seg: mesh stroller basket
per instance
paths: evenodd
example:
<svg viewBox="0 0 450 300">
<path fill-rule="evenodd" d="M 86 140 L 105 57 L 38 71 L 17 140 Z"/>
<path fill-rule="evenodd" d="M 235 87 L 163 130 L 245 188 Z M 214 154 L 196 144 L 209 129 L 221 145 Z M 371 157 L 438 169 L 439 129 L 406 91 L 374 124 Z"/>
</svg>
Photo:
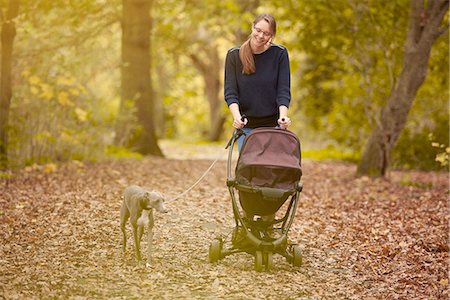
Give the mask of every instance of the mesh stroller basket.
<svg viewBox="0 0 450 300">
<path fill-rule="evenodd" d="M 261 216 L 274 214 L 295 191 L 302 175 L 301 164 L 301 154 L 300 143 L 296 135 L 289 131 L 273 128 L 259 128 L 252 131 L 245 139 L 235 170 L 237 186 L 236 187 L 239 191 L 239 199 L 243 209 L 248 213 Z"/>
</svg>

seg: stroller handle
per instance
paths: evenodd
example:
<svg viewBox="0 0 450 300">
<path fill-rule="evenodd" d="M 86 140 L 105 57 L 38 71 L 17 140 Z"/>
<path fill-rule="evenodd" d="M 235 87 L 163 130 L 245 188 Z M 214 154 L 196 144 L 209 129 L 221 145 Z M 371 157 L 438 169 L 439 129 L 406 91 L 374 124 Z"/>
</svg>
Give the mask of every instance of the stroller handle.
<svg viewBox="0 0 450 300">
<path fill-rule="evenodd" d="M 233 133 L 225 148 L 226 149 L 227 149 L 232 145 L 234 145 L 234 143 L 240 136 L 244 134 L 244 132 L 240 129 L 235 128 Z M 247 120 L 247 116 L 244 114 L 242 114 L 241 117 L 241 121 L 244 122 Z"/>
<path fill-rule="evenodd" d="M 231 178 L 231 167 L 233 152 L 234 145 L 239 138 L 243 135 L 247 135 L 242 131 L 244 130 L 240 129 L 235 128 L 232 135 L 225 148 L 225 149 L 229 149 L 229 152 L 227 166 L 227 177 L 229 181 Z M 247 116 L 244 114 L 241 115 L 241 120 L 244 121 L 247 119 Z"/>
</svg>

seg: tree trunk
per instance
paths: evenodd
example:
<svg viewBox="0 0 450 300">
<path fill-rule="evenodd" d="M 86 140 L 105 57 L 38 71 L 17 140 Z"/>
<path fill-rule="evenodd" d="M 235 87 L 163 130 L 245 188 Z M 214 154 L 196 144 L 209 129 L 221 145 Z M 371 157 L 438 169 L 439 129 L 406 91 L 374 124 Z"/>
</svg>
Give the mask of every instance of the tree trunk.
<svg viewBox="0 0 450 300">
<path fill-rule="evenodd" d="M 209 139 L 211 141 L 218 141 L 221 137 L 224 121 L 225 123 L 225 117 L 221 110 L 224 103 L 219 97 L 221 88 L 220 79 L 221 74 L 220 71 L 221 61 L 216 47 L 211 45 L 205 51 L 209 60 L 201 59 L 196 55 L 192 53 L 191 58 L 196 68 L 201 72 L 205 85 L 204 92 L 208 102 L 210 110 L 209 117 L 210 124 Z"/>
<path fill-rule="evenodd" d="M 0 168 L 7 168 L 8 164 L 8 132 L 9 116 L 12 93 L 12 82 L 11 78 L 12 74 L 13 44 L 16 33 L 15 20 L 18 14 L 20 1 L 18 0 L 10 0 L 7 13 L 6 18 L 2 24 L 1 33 L 1 49 L 0 53 L 1 57 L 0 84 Z"/>
<path fill-rule="evenodd" d="M 449 6 L 448 0 L 412 0 L 407 36 L 405 44 L 405 51 L 402 71 L 393 90 L 381 112 L 375 128 L 370 137 L 367 143 L 357 170 L 357 175 L 367 175 L 372 177 L 385 176 L 389 164 L 389 156 L 406 122 L 411 107 L 417 92 L 419 88 L 425 80 L 428 62 L 432 46 L 434 42 L 444 31 L 440 26 Z M 426 9 L 424 2 L 428 2 Z"/>
<path fill-rule="evenodd" d="M 152 0 L 123 0 L 122 39 L 122 87 L 120 115 L 129 115 L 127 102 L 131 101 L 135 104 L 136 110 L 136 117 L 141 128 L 140 132 L 132 132 L 137 136 L 137 140 L 133 142 L 139 153 L 162 156 L 162 153 L 157 143 L 154 116 L 153 100 L 154 96 L 151 81 L 150 37 L 151 27 L 151 17 L 150 13 L 152 4 Z M 116 134 L 116 141 L 124 138 L 125 131 L 123 128 L 127 125 L 118 123 Z"/>
</svg>

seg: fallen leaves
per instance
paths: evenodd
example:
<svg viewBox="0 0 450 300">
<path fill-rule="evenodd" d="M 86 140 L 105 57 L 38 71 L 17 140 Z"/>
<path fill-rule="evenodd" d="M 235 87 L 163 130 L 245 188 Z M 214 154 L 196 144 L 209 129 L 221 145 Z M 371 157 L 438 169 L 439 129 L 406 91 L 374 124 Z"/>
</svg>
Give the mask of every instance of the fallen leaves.
<svg viewBox="0 0 450 300">
<path fill-rule="evenodd" d="M 215 236 L 229 234 L 234 224 L 226 182 L 226 161 L 219 161 L 199 185 L 183 197 L 169 204 L 170 213 L 156 214 L 154 253 L 151 268 L 135 262 L 129 225 L 127 253 L 122 254 L 119 221 L 120 196 L 126 185 L 137 184 L 161 191 L 171 198 L 183 192 L 203 174 L 214 160 L 166 159 L 148 157 L 142 160 L 116 161 L 92 164 L 75 163 L 48 168 L 34 167 L 0 180 L 0 299 L 55 298 L 89 299 L 94 298 L 217 299 L 302 299 L 310 298 L 349 299 L 447 299 L 449 294 L 448 277 L 448 209 L 447 205 L 448 177 L 444 173 L 391 172 L 389 179 L 354 178 L 355 165 L 341 163 L 304 161 L 304 191 L 301 196 L 296 218 L 288 239 L 301 245 L 304 263 L 302 267 L 294 268 L 282 257 L 274 255 L 274 267 L 270 273 L 258 273 L 253 270 L 253 257 L 244 253 L 229 256 L 215 264 L 208 263 L 208 245 Z M 404 185 L 405 177 L 409 182 L 426 183 Z"/>
</svg>

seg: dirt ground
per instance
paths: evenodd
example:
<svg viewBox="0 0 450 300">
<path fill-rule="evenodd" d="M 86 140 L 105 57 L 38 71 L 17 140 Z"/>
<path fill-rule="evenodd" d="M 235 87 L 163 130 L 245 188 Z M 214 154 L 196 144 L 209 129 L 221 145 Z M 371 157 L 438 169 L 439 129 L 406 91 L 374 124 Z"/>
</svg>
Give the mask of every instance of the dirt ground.
<svg viewBox="0 0 450 300">
<path fill-rule="evenodd" d="M 355 165 L 339 162 L 303 161 L 304 186 L 294 223 L 289 234 L 290 242 L 301 244 L 304 265 L 295 268 L 281 256 L 274 255 L 274 268 L 269 272 L 255 272 L 253 256 L 245 253 L 229 256 L 212 265 L 208 260 L 208 245 L 216 236 L 229 234 L 234 224 L 229 193 L 226 187 L 226 160 L 219 160 L 200 184 L 180 199 L 168 203 L 169 213 L 155 215 L 153 264 L 149 269 L 142 263 L 136 263 L 132 248 L 131 229 L 128 225 L 128 250 L 124 255 L 121 251 L 121 233 L 119 227 L 120 196 L 126 185 L 135 184 L 162 191 L 170 198 L 177 196 L 193 184 L 212 163 L 213 158 L 197 159 L 193 154 L 173 157 L 115 161 L 90 164 L 73 163 L 57 166 L 31 167 L 0 181 L 0 299 L 449 299 L 448 257 L 449 214 L 448 209 L 448 174 L 392 171 L 387 179 L 355 178 Z"/>
</svg>

